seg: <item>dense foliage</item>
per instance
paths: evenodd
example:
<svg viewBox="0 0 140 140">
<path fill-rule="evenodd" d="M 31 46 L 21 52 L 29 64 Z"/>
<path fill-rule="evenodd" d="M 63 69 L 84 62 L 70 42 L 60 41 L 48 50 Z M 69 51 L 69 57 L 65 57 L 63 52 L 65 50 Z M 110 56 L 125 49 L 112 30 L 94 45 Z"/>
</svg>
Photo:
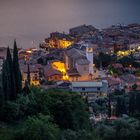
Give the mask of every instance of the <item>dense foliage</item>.
<svg viewBox="0 0 140 140">
<path fill-rule="evenodd" d="M 11 100 L 16 100 L 16 99 L 19 93 L 20 94 L 21 94 L 22 88 L 22 78 L 19 65 L 18 58 L 18 51 L 16 43 L 16 41 L 14 41 L 14 45 L 13 56 L 12 58 L 11 52 L 9 46 L 7 49 L 7 54 L 6 58 L 3 63 L 2 74 L 2 89 L 1 93 L 2 93 L 3 102 Z"/>
<path fill-rule="evenodd" d="M 62 91 L 60 90 L 55 89 L 46 91 L 46 90 L 39 88 L 31 88 L 30 91 L 29 95 L 23 96 L 20 95 L 16 100 L 12 101 L 7 101 L 0 109 L 0 119 L 3 123 L 0 127 L 0 137 L 3 136 L 6 140 L 9 139 L 14 139 L 27 140 L 32 138 L 36 140 L 41 140 L 45 139 L 56 140 L 61 138 L 62 140 L 64 133 L 66 136 L 67 129 L 76 134 L 81 132 L 82 131 L 90 133 L 90 129 L 88 113 L 86 105 L 83 101 L 80 96 L 75 93 Z M 6 132 L 10 131 L 9 133 L 9 137 L 8 137 Z M 89 136 L 84 136 L 87 137 Z"/>
</svg>

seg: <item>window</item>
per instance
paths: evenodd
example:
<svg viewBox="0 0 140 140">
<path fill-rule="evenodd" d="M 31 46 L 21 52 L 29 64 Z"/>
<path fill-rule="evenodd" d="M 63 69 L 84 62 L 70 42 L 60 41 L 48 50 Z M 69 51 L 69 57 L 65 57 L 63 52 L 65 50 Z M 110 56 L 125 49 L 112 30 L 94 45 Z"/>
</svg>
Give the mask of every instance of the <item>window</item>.
<svg viewBox="0 0 140 140">
<path fill-rule="evenodd" d="M 98 86 L 97 90 L 100 91 L 100 88 Z"/>
<path fill-rule="evenodd" d="M 85 91 L 85 88 L 82 88 L 82 91 Z"/>
</svg>

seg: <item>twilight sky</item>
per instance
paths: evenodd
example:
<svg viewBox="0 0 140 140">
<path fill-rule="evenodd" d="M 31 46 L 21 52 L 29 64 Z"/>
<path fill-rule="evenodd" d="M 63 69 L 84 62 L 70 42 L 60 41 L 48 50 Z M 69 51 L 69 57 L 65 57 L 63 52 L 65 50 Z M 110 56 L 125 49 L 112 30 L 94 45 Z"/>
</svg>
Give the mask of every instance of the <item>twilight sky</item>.
<svg viewBox="0 0 140 140">
<path fill-rule="evenodd" d="M 96 27 L 101 28 L 107 27 L 111 25 L 120 23 L 125 24 L 137 22 L 140 23 L 140 16 L 139 12 L 140 8 L 140 0 L 0 0 L 0 46 L 7 45 L 12 46 L 13 39 L 16 38 L 19 46 L 24 48 L 31 47 L 32 40 L 34 40 L 36 45 L 46 37 L 48 36 L 50 32 L 57 31 L 63 31 L 68 32 L 68 28 L 83 24 L 91 24 Z"/>
</svg>

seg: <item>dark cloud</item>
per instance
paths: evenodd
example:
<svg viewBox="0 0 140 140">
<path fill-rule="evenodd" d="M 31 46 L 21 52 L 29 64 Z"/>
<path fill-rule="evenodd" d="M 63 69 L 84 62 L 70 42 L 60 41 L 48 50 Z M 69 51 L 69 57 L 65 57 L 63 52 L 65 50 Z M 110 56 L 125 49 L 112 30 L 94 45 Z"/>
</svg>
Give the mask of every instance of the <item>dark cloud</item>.
<svg viewBox="0 0 140 140">
<path fill-rule="evenodd" d="M 28 47 L 30 40 L 37 40 L 42 39 L 52 31 L 68 31 L 69 28 L 80 24 L 92 24 L 98 27 L 104 27 L 108 26 L 112 24 L 123 23 L 140 22 L 139 10 L 140 8 L 140 0 L 0 0 L 0 44 L 9 43 L 9 40 L 15 38 L 19 39 L 22 46 Z"/>
</svg>

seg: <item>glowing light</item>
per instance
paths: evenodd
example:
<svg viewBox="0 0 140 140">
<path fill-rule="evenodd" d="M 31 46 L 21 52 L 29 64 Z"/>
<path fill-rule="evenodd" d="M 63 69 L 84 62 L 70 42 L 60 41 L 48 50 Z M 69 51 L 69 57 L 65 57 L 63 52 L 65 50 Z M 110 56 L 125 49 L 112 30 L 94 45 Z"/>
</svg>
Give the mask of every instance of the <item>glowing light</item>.
<svg viewBox="0 0 140 140">
<path fill-rule="evenodd" d="M 132 52 L 128 50 L 126 51 L 118 51 L 117 55 L 120 56 L 127 56 Z"/>
<path fill-rule="evenodd" d="M 33 52 L 30 50 L 25 51 L 30 54 Z"/>
<path fill-rule="evenodd" d="M 69 78 L 66 72 L 65 64 L 63 62 L 57 61 L 55 62 L 53 62 L 52 65 L 53 68 L 59 71 L 63 74 L 62 80 L 68 80 Z"/>
</svg>

